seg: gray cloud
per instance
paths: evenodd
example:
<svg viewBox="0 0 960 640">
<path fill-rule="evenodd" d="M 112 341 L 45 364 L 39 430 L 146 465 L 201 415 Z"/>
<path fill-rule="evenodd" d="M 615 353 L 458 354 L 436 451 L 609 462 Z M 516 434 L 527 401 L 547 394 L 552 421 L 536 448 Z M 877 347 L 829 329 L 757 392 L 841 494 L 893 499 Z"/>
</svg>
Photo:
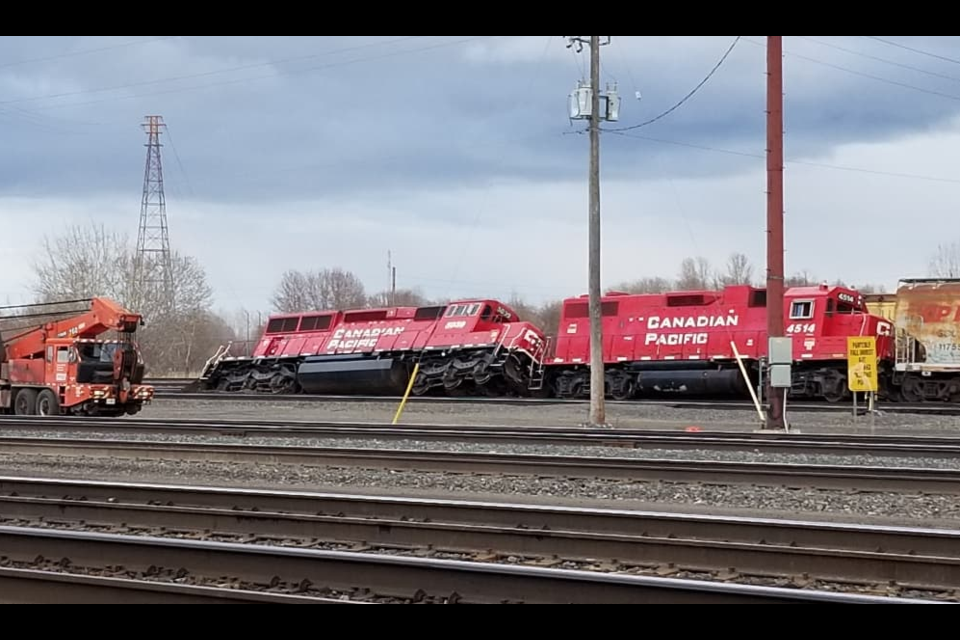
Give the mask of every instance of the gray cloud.
<svg viewBox="0 0 960 640">
<path fill-rule="evenodd" d="M 135 232 L 144 161 L 142 116 L 162 113 L 170 127 L 165 162 L 175 241 L 204 259 L 225 304 L 262 305 L 283 268 L 342 265 L 376 281 L 387 249 L 403 244 L 426 247 L 402 256 L 414 282 L 440 295 L 455 281 L 544 297 L 578 292 L 587 141 L 566 118 L 566 99 L 584 65 L 557 36 L 105 37 L 11 36 L 0 39 L 0 192 L 2 217 L 29 210 L 49 224 L 22 224 L 33 236 L 65 220 L 97 220 Z M 635 235 L 614 239 L 618 252 L 645 251 L 656 260 L 611 254 L 611 281 L 655 273 L 672 276 L 677 260 L 696 249 L 718 260 L 740 248 L 762 257 L 762 237 L 717 229 L 725 223 L 748 228 L 762 217 L 764 133 L 764 36 L 747 36 L 713 80 L 680 111 L 631 137 L 608 135 L 604 141 L 604 173 L 614 190 L 609 219 Z M 943 164 L 926 164 L 922 154 L 843 152 L 852 144 L 889 144 L 948 128 L 960 110 L 960 66 L 859 36 L 786 37 L 787 154 L 793 158 L 899 172 L 952 177 Z M 617 36 L 605 54 L 605 80 L 618 82 L 625 99 L 621 127 L 639 123 L 670 107 L 702 79 L 731 43 L 734 36 Z M 813 169 L 792 172 L 790 209 L 817 207 L 806 199 L 828 184 L 831 197 L 854 179 L 850 174 Z M 960 40 L 946 36 L 884 36 L 893 41 L 960 60 Z M 255 274 L 239 277 L 233 259 L 260 251 L 267 253 Z M 884 205 L 869 177 L 855 174 L 876 208 Z M 817 262 L 821 252 L 793 247 L 795 261 Z M 510 259 L 490 261 L 491 250 L 502 250 Z M 488 273 L 477 275 L 469 265 L 485 262 Z M 297 251 L 266 252 L 271 242 Z M 511 272 L 510 261 L 523 261 L 522 274 Z M 914 264 L 930 242 L 914 247 Z M 840 262 L 824 266 L 824 273 L 841 271 Z M 878 179 L 892 190 L 905 183 Z M 7 280 L 0 291 L 15 291 L 18 286 Z M 634 220 L 632 207 L 648 217 Z M 451 276 L 450 263 L 464 265 Z"/>
<path fill-rule="evenodd" d="M 557 36 L 497 37 L 444 47 L 470 36 L 383 37 L 181 37 L 156 42 L 153 37 L 13 37 L 5 40 L 0 56 L 8 60 L 75 54 L 51 61 L 0 67 L 0 128 L 7 152 L 0 157 L 0 187 L 27 193 L 46 192 L 52 183 L 69 192 L 126 191 L 136 187 L 143 155 L 138 123 L 147 112 L 165 114 L 185 178 L 173 153 L 168 156 L 171 186 L 184 187 L 186 195 L 206 200 L 284 200 L 363 190 L 480 183 L 492 178 L 571 179 L 582 175 L 583 137 L 561 135 L 572 130 L 565 118 L 565 95 L 576 82 L 579 62 Z M 960 83 L 924 75 L 793 37 L 786 38 L 788 148 L 795 157 L 828 154 L 834 146 L 854 141 L 881 140 L 933 128 L 960 110 L 960 101 L 917 92 L 811 62 L 806 58 L 960 97 Z M 641 133 L 648 136 L 758 153 L 764 149 L 764 101 L 762 36 L 748 36 L 714 80 L 681 111 Z M 665 109 L 694 86 L 724 51 L 733 37 L 620 37 L 607 52 L 606 77 L 618 80 L 626 97 L 623 126 L 638 122 Z M 664 172 L 679 176 L 738 171 L 751 162 L 722 156 L 690 163 L 690 149 L 609 136 L 606 165 L 611 177 L 654 178 Z M 952 73 L 940 62 L 859 37 L 814 36 L 823 41 L 869 55 Z M 910 43 L 944 51 L 959 47 L 955 38 L 916 37 Z M 77 52 L 136 41 L 148 43 L 83 55 Z M 642 104 L 629 99 L 637 89 L 645 94 Z"/>
</svg>

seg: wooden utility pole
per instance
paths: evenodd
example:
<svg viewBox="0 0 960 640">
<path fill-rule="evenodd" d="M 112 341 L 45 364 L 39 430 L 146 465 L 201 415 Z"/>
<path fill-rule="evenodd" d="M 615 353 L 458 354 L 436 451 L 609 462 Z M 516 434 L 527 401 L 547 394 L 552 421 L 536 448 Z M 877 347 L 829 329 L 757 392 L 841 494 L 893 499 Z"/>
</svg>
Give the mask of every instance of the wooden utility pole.
<svg viewBox="0 0 960 640">
<path fill-rule="evenodd" d="M 767 290 L 768 338 L 784 338 L 784 299 L 785 277 L 784 252 L 784 145 L 783 86 L 783 59 L 782 36 L 768 36 L 768 93 L 767 100 L 768 156 L 767 161 L 768 183 L 768 267 Z M 769 404 L 766 421 L 766 430 L 785 431 L 784 406 L 781 390 L 775 389 L 770 385 L 768 376 L 767 393 Z"/>
<path fill-rule="evenodd" d="M 596 427 L 606 425 L 605 384 L 605 368 L 603 354 L 603 324 L 601 278 L 601 202 L 600 179 L 600 141 L 601 107 L 600 78 L 601 71 L 600 56 L 601 41 L 599 36 L 590 36 L 592 108 L 590 122 L 590 176 L 589 231 L 589 310 L 591 322 L 591 398 L 590 425 Z"/>
</svg>

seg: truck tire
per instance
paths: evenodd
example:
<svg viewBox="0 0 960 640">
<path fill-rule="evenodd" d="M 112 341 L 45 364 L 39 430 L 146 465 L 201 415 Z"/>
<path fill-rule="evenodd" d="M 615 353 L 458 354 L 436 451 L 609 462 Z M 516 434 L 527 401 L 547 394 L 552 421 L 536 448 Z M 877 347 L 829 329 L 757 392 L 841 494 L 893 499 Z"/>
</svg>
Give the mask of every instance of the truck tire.
<svg viewBox="0 0 960 640">
<path fill-rule="evenodd" d="M 31 416 L 36 415 L 38 392 L 33 389 L 18 389 L 14 402 L 14 407 L 15 415 L 20 416 Z"/>
<path fill-rule="evenodd" d="M 36 409 L 37 416 L 52 417 L 61 416 L 61 409 L 59 400 L 57 396 L 52 390 L 47 389 L 40 392 L 37 400 Z"/>
</svg>

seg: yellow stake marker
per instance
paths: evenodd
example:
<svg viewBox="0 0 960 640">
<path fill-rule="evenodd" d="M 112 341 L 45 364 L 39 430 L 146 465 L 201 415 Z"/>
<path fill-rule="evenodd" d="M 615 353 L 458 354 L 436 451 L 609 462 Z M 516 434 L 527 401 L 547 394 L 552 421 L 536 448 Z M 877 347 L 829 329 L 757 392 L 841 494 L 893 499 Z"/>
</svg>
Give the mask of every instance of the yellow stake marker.
<svg viewBox="0 0 960 640">
<path fill-rule="evenodd" d="M 403 399 L 392 423 L 394 426 L 398 425 L 410 396 L 419 372 L 420 365 L 418 362 L 411 376 L 409 384 Z"/>
</svg>

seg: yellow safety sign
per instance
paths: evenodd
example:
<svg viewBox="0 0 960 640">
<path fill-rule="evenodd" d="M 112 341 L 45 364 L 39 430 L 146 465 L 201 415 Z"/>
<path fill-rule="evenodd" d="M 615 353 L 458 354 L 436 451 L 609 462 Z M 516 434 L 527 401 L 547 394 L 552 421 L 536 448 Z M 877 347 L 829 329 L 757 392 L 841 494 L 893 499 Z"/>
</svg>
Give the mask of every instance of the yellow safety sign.
<svg viewBox="0 0 960 640">
<path fill-rule="evenodd" d="M 877 339 L 873 337 L 856 337 L 848 339 L 849 387 L 853 393 L 875 393 L 879 391 L 878 359 L 877 350 Z"/>
</svg>

